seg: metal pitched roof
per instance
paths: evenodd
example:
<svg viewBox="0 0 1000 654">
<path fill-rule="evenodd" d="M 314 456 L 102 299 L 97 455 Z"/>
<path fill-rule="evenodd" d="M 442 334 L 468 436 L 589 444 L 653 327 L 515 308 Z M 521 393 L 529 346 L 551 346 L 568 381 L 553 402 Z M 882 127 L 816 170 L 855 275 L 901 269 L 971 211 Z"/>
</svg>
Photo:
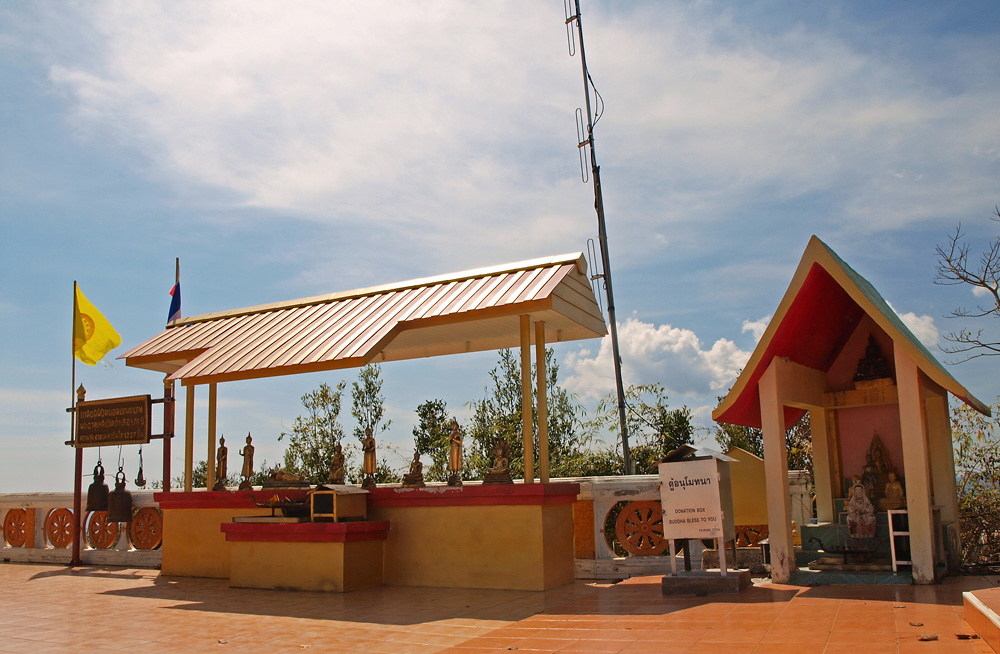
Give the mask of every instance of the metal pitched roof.
<svg viewBox="0 0 1000 654">
<path fill-rule="evenodd" d="M 185 318 L 170 324 L 164 331 L 122 355 L 126 365 L 160 371 L 189 385 L 363 366 L 373 361 L 389 361 L 519 346 L 519 315 L 527 314 L 546 323 L 546 340 L 553 342 L 599 337 L 606 333 L 604 320 L 590 285 L 583 256 L 577 253 L 363 289 Z"/>
</svg>

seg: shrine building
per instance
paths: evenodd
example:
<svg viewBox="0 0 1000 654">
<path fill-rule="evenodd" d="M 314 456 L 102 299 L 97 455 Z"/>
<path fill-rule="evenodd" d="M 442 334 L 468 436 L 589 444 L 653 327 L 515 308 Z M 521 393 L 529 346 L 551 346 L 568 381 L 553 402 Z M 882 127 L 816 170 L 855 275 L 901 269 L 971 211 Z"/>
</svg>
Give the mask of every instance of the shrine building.
<svg viewBox="0 0 1000 654">
<path fill-rule="evenodd" d="M 808 411 L 811 422 L 817 523 L 837 523 L 839 507 L 851 487 L 853 477 L 866 476 L 875 506 L 886 504 L 883 495 L 893 474 L 903 482 L 912 582 L 931 583 L 960 563 L 959 520 L 954 454 L 949 416 L 949 393 L 986 416 L 990 409 L 957 381 L 908 328 L 874 288 L 819 239 L 813 236 L 771 321 L 733 387 L 713 413 L 715 421 L 763 429 L 763 436 L 772 581 L 787 582 L 796 569 L 791 527 L 785 432 Z"/>
</svg>

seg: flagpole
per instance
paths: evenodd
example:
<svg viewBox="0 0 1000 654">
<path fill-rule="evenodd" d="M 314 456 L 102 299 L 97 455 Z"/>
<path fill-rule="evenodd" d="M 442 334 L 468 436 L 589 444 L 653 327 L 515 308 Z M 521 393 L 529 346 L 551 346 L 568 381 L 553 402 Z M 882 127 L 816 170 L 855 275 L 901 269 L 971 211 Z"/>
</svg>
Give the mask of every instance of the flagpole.
<svg viewBox="0 0 1000 654">
<path fill-rule="evenodd" d="M 82 521 L 80 520 L 82 504 L 81 499 L 83 451 L 76 442 L 76 369 L 76 353 L 75 336 L 77 315 L 79 311 L 78 303 L 77 283 L 74 279 L 73 288 L 73 307 L 71 331 L 71 352 L 72 366 L 71 381 L 71 439 L 75 452 L 75 460 L 72 521 L 73 539 L 70 566 L 77 566 L 82 565 L 81 554 L 81 529 Z"/>
</svg>

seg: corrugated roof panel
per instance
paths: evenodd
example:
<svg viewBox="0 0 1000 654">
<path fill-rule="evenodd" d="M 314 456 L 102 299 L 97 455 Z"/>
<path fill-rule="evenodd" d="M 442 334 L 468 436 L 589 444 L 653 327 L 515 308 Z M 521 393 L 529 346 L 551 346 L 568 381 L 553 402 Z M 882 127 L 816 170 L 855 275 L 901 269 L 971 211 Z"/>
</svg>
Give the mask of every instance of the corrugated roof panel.
<svg viewBox="0 0 1000 654">
<path fill-rule="evenodd" d="M 416 320 L 424 317 L 437 300 L 440 285 L 433 286 L 420 289 L 419 293 L 401 315 L 401 319 L 410 320 Z"/>
<path fill-rule="evenodd" d="M 275 360 L 271 365 L 300 365 L 313 360 L 314 353 L 329 348 L 332 344 L 343 338 L 344 332 L 350 329 L 357 321 L 359 316 L 373 303 L 378 301 L 378 296 L 366 296 L 366 297 L 347 300 L 343 301 L 338 312 L 328 323 L 319 325 L 308 333 L 301 341 L 300 346 L 289 351 L 286 355 Z"/>
<path fill-rule="evenodd" d="M 426 309 L 422 317 L 428 317 L 442 315 L 446 312 L 448 307 L 461 292 L 461 287 L 459 281 L 437 286 L 434 292 L 434 300 Z"/>
<path fill-rule="evenodd" d="M 222 369 L 252 369 L 260 359 L 266 358 L 266 354 L 273 344 L 287 339 L 289 335 L 295 332 L 295 327 L 308 318 L 310 322 L 314 322 L 316 313 L 321 313 L 322 305 L 315 307 L 305 307 L 300 311 L 288 309 L 279 311 L 269 312 L 270 318 L 257 326 L 254 334 L 244 346 L 233 352 L 219 357 L 216 364 Z"/>
<path fill-rule="evenodd" d="M 572 274 L 575 269 L 575 265 L 570 264 L 562 266 L 555 267 L 546 271 L 545 277 L 539 280 L 539 285 L 533 291 L 535 297 L 547 297 L 554 291 L 555 287 L 564 280 L 572 279 Z"/>
<path fill-rule="evenodd" d="M 481 279 L 476 279 L 464 280 L 460 283 L 448 305 L 443 308 L 443 313 L 459 313 L 467 310 L 467 306 L 469 301 L 485 281 Z"/>
<path fill-rule="evenodd" d="M 532 300 L 528 291 L 539 275 L 541 271 L 537 270 L 530 271 L 523 271 L 518 274 L 518 279 L 505 296 L 502 301 L 505 305 L 517 302 Z"/>
<path fill-rule="evenodd" d="M 401 302 L 405 302 L 405 295 L 397 292 L 390 296 L 386 296 L 385 301 L 365 314 L 354 328 L 346 331 L 328 352 L 327 357 L 336 359 L 362 357 L 367 353 L 359 351 L 358 345 L 368 340 L 370 334 L 381 329 L 384 324 L 397 322 L 395 311 Z"/>
<path fill-rule="evenodd" d="M 383 296 L 379 296 L 379 301 L 370 305 L 363 313 L 358 314 L 352 324 L 340 332 L 337 339 L 333 341 L 323 350 L 317 353 L 313 361 L 330 360 L 341 358 L 350 358 L 356 355 L 352 348 L 353 344 L 360 340 L 367 339 L 366 335 L 384 320 L 391 319 L 392 310 L 399 298 L 397 293 Z"/>
<path fill-rule="evenodd" d="M 257 329 L 271 317 L 269 314 L 253 314 L 246 316 L 241 316 L 230 321 L 230 329 L 225 333 L 225 338 L 204 355 L 196 359 L 196 363 L 189 370 L 195 374 L 212 374 L 225 369 L 219 364 L 231 353 L 240 351 L 244 343 L 251 340 Z"/>
<path fill-rule="evenodd" d="M 269 363 L 285 353 L 287 349 L 303 339 L 303 335 L 315 328 L 319 328 L 330 320 L 342 303 L 330 303 L 305 307 L 300 311 L 289 311 L 289 320 L 284 324 L 282 334 L 273 336 L 269 341 L 255 350 L 252 357 L 248 359 L 244 365 L 249 368 L 267 367 Z"/>
<path fill-rule="evenodd" d="M 503 304 L 503 299 L 507 293 L 517 282 L 517 273 L 512 273 L 501 277 L 500 282 L 489 294 L 484 300 L 484 304 L 491 306 L 498 306 Z"/>
</svg>

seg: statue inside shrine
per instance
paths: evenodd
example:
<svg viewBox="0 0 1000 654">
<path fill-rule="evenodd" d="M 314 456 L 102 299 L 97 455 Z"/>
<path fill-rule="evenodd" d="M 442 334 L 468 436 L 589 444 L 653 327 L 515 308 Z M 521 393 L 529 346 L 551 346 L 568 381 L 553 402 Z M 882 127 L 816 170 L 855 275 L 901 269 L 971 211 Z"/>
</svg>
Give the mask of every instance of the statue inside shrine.
<svg viewBox="0 0 1000 654">
<path fill-rule="evenodd" d="M 906 501 L 905 492 L 901 482 L 897 478 L 896 472 L 889 472 L 887 482 L 884 491 L 884 497 L 879 503 L 880 510 L 884 510 L 901 509 L 906 507 Z"/>
<path fill-rule="evenodd" d="M 253 475 L 254 457 L 255 448 L 252 444 L 252 436 L 248 433 L 245 447 L 238 452 L 243 457 L 243 461 L 241 473 L 241 482 L 239 486 L 239 490 L 252 490 L 252 486 L 251 479 Z"/>
<path fill-rule="evenodd" d="M 449 438 L 449 445 L 448 468 L 450 474 L 447 482 L 449 486 L 462 486 L 461 469 L 462 471 L 463 439 L 463 435 L 456 420 L 452 419 L 450 423 L 451 431 Z"/>
<path fill-rule="evenodd" d="M 334 454 L 331 460 L 331 466 L 328 480 L 330 484 L 341 485 L 345 484 L 345 457 L 343 453 L 341 443 L 336 443 L 334 450 Z"/>
<path fill-rule="evenodd" d="M 861 482 L 865 487 L 866 495 L 870 498 L 874 499 L 879 495 L 878 490 L 880 490 L 879 475 L 873 462 L 871 454 L 866 454 L 866 463 L 862 471 L 860 478 Z"/>
<path fill-rule="evenodd" d="M 228 449 L 225 444 L 224 436 L 220 436 L 219 443 L 216 455 L 216 479 L 214 484 L 212 490 L 217 491 L 225 490 L 228 473 Z"/>
<path fill-rule="evenodd" d="M 403 479 L 402 486 L 407 487 L 424 487 L 425 485 L 423 474 L 423 465 L 420 459 L 420 455 L 419 451 L 415 451 L 409 468 L 409 472 L 403 475 Z"/>
<path fill-rule="evenodd" d="M 370 428 L 365 428 L 365 436 L 362 442 L 363 458 L 363 464 L 362 471 L 363 475 L 362 488 L 373 488 L 376 486 L 375 477 L 377 471 L 376 448 L 376 444 Z"/>
<path fill-rule="evenodd" d="M 853 538 L 874 538 L 876 530 L 876 522 L 874 506 L 867 496 L 864 486 L 856 476 L 847 510 L 848 515 L 847 519 L 849 536 Z"/>
<path fill-rule="evenodd" d="M 891 371 L 889 365 L 873 335 L 870 335 L 867 344 L 864 357 L 858 361 L 856 372 L 853 378 L 854 381 L 866 381 L 878 379 L 891 378 Z"/>
</svg>

